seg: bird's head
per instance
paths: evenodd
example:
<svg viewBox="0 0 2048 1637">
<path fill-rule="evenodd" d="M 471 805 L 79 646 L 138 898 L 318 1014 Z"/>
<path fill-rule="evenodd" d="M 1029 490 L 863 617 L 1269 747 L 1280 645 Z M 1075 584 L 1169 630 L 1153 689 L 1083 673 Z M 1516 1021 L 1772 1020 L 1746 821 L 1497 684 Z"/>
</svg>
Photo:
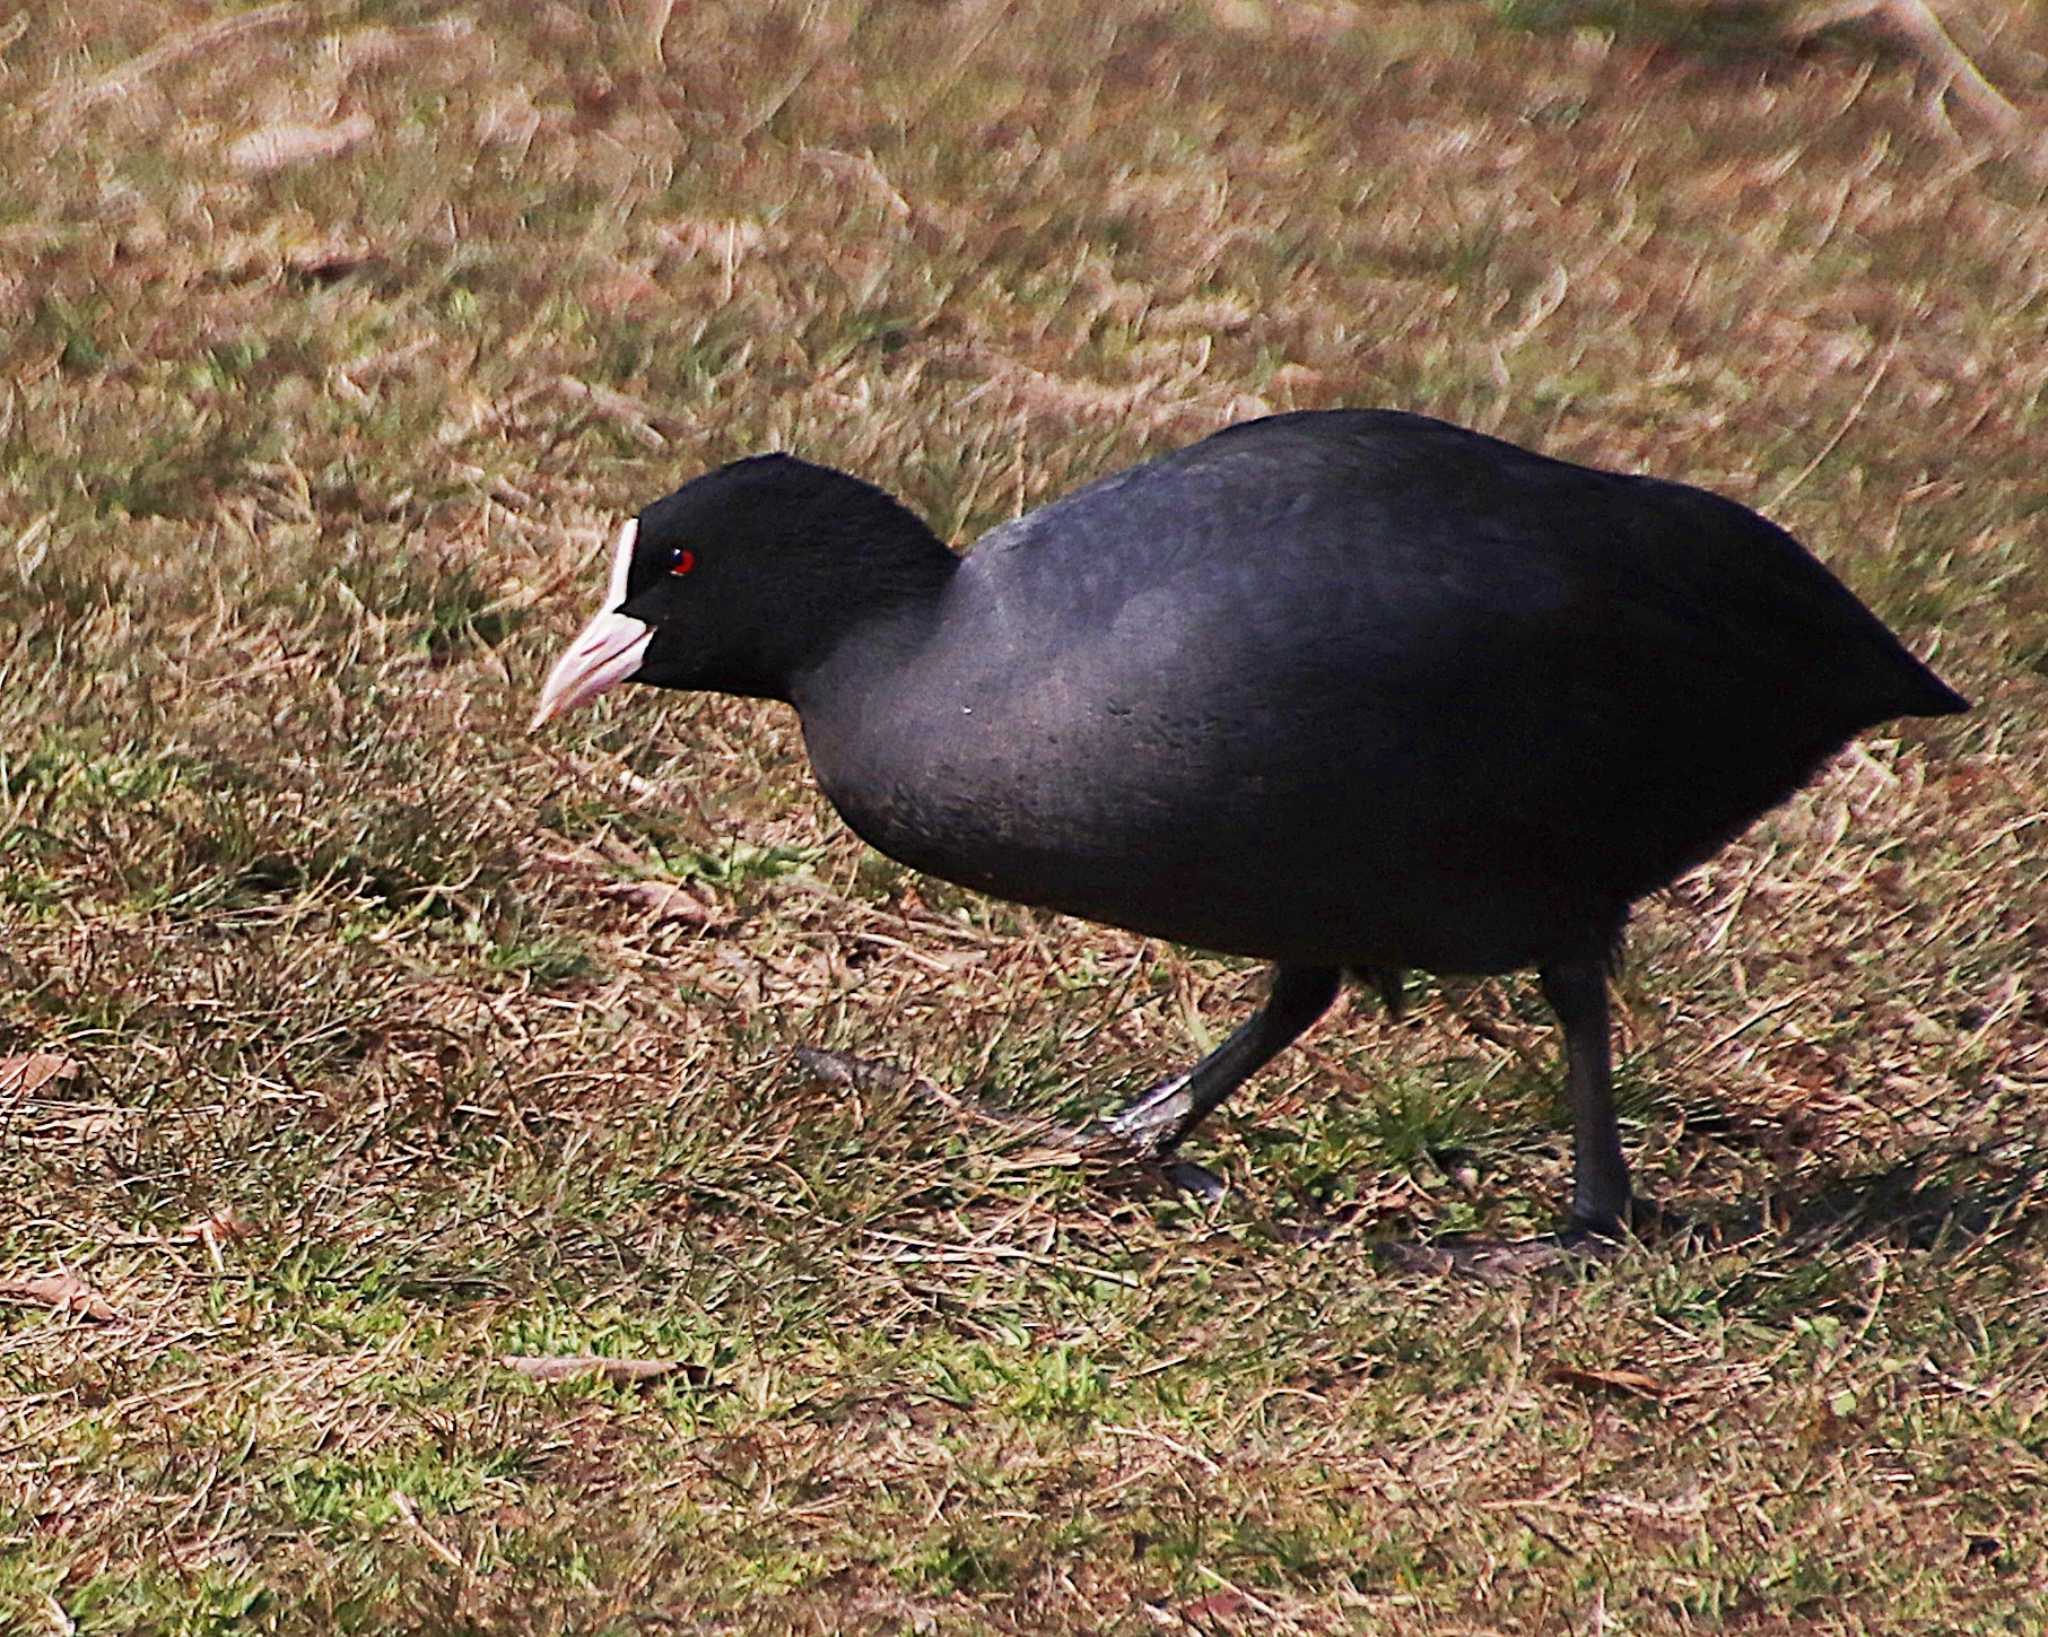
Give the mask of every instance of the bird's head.
<svg viewBox="0 0 2048 1637">
<path fill-rule="evenodd" d="M 880 489 L 838 471 L 777 453 L 738 461 L 699 477 L 624 524 L 616 540 L 602 604 L 549 673 L 531 724 L 535 728 L 625 681 L 787 699 L 791 678 L 838 635 L 857 625 L 863 609 L 951 570 L 953 558 L 920 521 Z"/>
</svg>

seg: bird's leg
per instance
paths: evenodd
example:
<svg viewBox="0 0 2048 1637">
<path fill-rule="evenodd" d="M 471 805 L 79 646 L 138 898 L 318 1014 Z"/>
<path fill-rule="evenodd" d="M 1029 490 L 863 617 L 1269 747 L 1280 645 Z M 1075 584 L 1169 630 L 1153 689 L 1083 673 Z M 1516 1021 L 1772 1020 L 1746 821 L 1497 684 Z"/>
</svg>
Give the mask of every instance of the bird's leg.
<svg viewBox="0 0 2048 1637">
<path fill-rule="evenodd" d="M 1141 1159 L 1162 1160 L 1239 1085 L 1297 1037 L 1329 1007 L 1339 988 L 1340 970 L 1333 967 L 1277 965 L 1268 1002 L 1194 1067 L 1160 1084 L 1103 1123 L 1098 1130 Z"/>
<path fill-rule="evenodd" d="M 1557 962 L 1540 968 L 1543 992 L 1560 1019 L 1565 1035 L 1568 1091 L 1574 1126 L 1574 1183 L 1569 1232 L 1611 1236 L 1620 1233 L 1629 1219 L 1632 1200 L 1629 1169 L 1622 1150 L 1612 1097 L 1608 997 L 1605 970 L 1598 959 Z"/>
<path fill-rule="evenodd" d="M 1604 966 L 1596 959 L 1551 962 L 1539 969 L 1544 994 L 1559 1017 L 1565 1034 L 1568 1091 L 1574 1126 L 1574 1188 L 1569 1222 L 1562 1233 L 1524 1241 L 1457 1240 L 1422 1246 L 1389 1244 L 1377 1247 L 1383 1258 L 1406 1270 L 1434 1273 L 1466 1272 L 1489 1278 L 1514 1276 L 1573 1261 L 1578 1255 L 1610 1253 L 1632 1217 L 1630 1175 L 1622 1150 L 1612 1097 L 1607 983 Z"/>
</svg>

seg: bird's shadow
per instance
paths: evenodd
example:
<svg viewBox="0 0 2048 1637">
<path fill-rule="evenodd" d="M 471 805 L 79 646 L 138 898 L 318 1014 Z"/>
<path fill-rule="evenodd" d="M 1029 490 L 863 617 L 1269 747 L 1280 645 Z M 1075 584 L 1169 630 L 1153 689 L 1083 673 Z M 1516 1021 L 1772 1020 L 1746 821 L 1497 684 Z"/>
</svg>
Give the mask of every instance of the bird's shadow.
<svg viewBox="0 0 2048 1637">
<path fill-rule="evenodd" d="M 1818 1251 L 1866 1245 L 1918 1251 L 1952 1250 L 2025 1230 L 2048 1218 L 2048 1164 L 2034 1158 L 2020 1166 L 1999 1166 L 1999 1175 L 1975 1185 L 1957 1183 L 1945 1175 L 1968 1165 L 1973 1156 L 1944 1153 L 1912 1157 L 1876 1173 L 1820 1175 L 1778 1192 L 1761 1205 L 1753 1202 L 1698 1220 L 1710 1242 L 1737 1243 L 1765 1235 Z"/>
<path fill-rule="evenodd" d="M 1379 1264 L 1398 1271 L 1516 1279 L 1540 1272 L 1588 1271 L 1634 1249 L 1655 1256 L 1765 1252 L 1770 1256 L 1830 1260 L 1859 1247 L 1952 1256 L 2027 1232 L 2048 1220 L 2048 1163 L 2006 1169 L 1981 1186 L 1958 1185 L 1934 1172 L 1966 1164 L 1966 1156 L 1935 1152 L 1874 1173 L 1813 1175 L 1757 1200 L 1705 1211 L 1658 1201 L 1639 1201 L 1626 1241 L 1579 1231 L 1540 1234 L 1532 1240 L 1500 1240 L 1460 1233 L 1422 1242 L 1383 1239 L 1366 1226 L 1365 1238 Z M 1269 1223 L 1282 1239 L 1298 1245 L 1356 1236 L 1360 1223 L 1284 1216 Z"/>
<path fill-rule="evenodd" d="M 1705 1210 L 1667 1201 L 1644 1202 L 1634 1227 L 1635 1238 L 1652 1251 L 1690 1247 L 1711 1252 L 1771 1241 L 1780 1251 L 1820 1255 L 1864 1246 L 1923 1252 L 1959 1252 L 1967 1247 L 2028 1232 L 2048 1218 L 2048 1158 L 1997 1159 L 1969 1152 L 1933 1151 L 1872 1172 L 1821 1171 L 1795 1178 L 1763 1198 Z M 947 1093 L 896 1067 L 842 1052 L 800 1048 L 793 1055 L 798 1066 L 828 1083 L 911 1093 L 995 1133 L 999 1145 L 1072 1151 L 1077 1133 L 1047 1118 L 1018 1115 L 987 1098 Z M 1374 1242 L 1386 1261 L 1415 1270 L 1480 1262 L 1512 1273 L 1550 1266 L 1586 1265 L 1603 1259 L 1610 1245 L 1578 1239 L 1502 1243 L 1453 1237 L 1423 1245 Z M 1097 1181 L 1108 1195 L 1186 1191 L 1218 1206 L 1232 1190 L 1201 1166 L 1154 1165 L 1135 1178 L 1125 1168 L 1105 1167 Z M 1268 1218 L 1279 1237 L 1296 1243 L 1353 1237 L 1364 1223 L 1338 1221 L 1311 1208 Z M 1515 1255 L 1517 1244 L 1536 1249 L 1544 1245 L 1570 1245 L 1580 1253 Z M 1197 1179 L 1193 1186 L 1172 1174 L 1183 1167 Z"/>
</svg>

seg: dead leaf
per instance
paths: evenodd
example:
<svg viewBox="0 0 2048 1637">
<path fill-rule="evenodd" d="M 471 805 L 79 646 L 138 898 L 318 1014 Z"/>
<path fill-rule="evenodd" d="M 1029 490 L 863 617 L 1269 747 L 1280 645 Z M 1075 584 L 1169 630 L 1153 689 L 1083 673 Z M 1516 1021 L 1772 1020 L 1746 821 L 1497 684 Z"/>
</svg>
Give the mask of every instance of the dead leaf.
<svg viewBox="0 0 2048 1637">
<path fill-rule="evenodd" d="M 195 1219 L 184 1226 L 179 1233 L 180 1237 L 200 1240 L 210 1245 L 232 1242 L 248 1237 L 255 1229 L 230 1206 L 224 1206 L 206 1216 Z"/>
<path fill-rule="evenodd" d="M 1644 1372 L 1631 1369 L 1601 1369 L 1553 1364 L 1547 1373 L 1553 1381 L 1585 1391 L 1611 1392 L 1661 1402 L 1679 1395 L 1679 1389 Z"/>
<path fill-rule="evenodd" d="M 0 1299 L 14 1300 L 49 1307 L 59 1312 L 100 1321 L 114 1321 L 121 1316 L 115 1307 L 83 1281 L 67 1272 L 0 1281 Z"/>
<path fill-rule="evenodd" d="M 655 879 L 635 879 L 610 883 L 602 889 L 603 895 L 626 903 L 646 913 L 654 924 L 677 922 L 707 930 L 730 925 L 734 918 L 723 906 L 679 884 Z"/>
<path fill-rule="evenodd" d="M 711 1381 L 708 1367 L 676 1359 L 623 1359 L 591 1355 L 537 1356 L 506 1355 L 497 1359 L 500 1366 L 533 1380 L 557 1381 L 592 1375 L 614 1384 L 646 1385 L 671 1376 L 679 1376 L 689 1386 L 702 1387 Z"/>
<path fill-rule="evenodd" d="M 1183 1620 L 1198 1625 L 1218 1621 L 1230 1620 L 1247 1612 L 1251 1606 L 1248 1597 L 1232 1591 L 1220 1591 L 1205 1595 L 1181 1606 L 1179 1612 Z"/>
<path fill-rule="evenodd" d="M 1180 1617 L 1197 1629 L 1207 1629 L 1219 1621 L 1232 1621 L 1251 1608 L 1251 1600 L 1234 1592 L 1211 1592 L 1205 1597 L 1180 1605 Z"/>
<path fill-rule="evenodd" d="M 653 280 L 635 271 L 627 270 L 594 284 L 590 291 L 590 303 L 599 311 L 609 315 L 631 311 L 659 300 L 664 294 L 662 287 Z"/>
<path fill-rule="evenodd" d="M 0 1096 L 29 1096 L 56 1081 L 73 1079 L 80 1067 L 75 1059 L 55 1053 L 37 1052 L 0 1058 Z"/>
<path fill-rule="evenodd" d="M 368 114 L 358 113 L 332 124 L 277 123 L 248 133 L 230 145 L 226 156 L 230 164 L 247 175 L 263 175 L 308 161 L 337 158 L 369 138 L 377 128 Z"/>
</svg>

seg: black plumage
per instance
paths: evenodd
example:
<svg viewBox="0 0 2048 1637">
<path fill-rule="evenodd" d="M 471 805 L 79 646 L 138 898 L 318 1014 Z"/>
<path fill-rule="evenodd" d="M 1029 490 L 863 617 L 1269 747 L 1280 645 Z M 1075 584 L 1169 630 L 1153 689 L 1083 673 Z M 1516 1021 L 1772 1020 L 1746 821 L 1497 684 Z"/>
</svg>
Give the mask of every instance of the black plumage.
<svg viewBox="0 0 2048 1637">
<path fill-rule="evenodd" d="M 1589 469 L 1412 414 L 1338 410 L 1256 420 L 1084 488 L 992 532 L 960 558 L 892 498 L 858 479 L 779 454 L 733 463 L 653 504 L 622 537 L 606 606 L 550 679 L 540 718 L 622 679 L 783 699 L 796 706 L 820 786 L 860 836 L 903 863 L 990 894 L 1276 965 L 1273 999 L 1219 1050 L 1109 1123 L 1132 1148 L 1158 1157 L 1328 1005 L 1346 968 L 1389 985 L 1403 968 L 1483 974 L 1536 966 L 1566 1028 L 1577 1142 L 1576 1222 L 1603 1231 L 1620 1225 L 1630 1199 L 1608 1088 L 1605 966 L 1633 901 L 1703 859 L 1801 784 L 1855 733 L 1895 717 L 1959 712 L 1966 705 L 1788 534 L 1740 505 L 1686 485 Z"/>
</svg>

